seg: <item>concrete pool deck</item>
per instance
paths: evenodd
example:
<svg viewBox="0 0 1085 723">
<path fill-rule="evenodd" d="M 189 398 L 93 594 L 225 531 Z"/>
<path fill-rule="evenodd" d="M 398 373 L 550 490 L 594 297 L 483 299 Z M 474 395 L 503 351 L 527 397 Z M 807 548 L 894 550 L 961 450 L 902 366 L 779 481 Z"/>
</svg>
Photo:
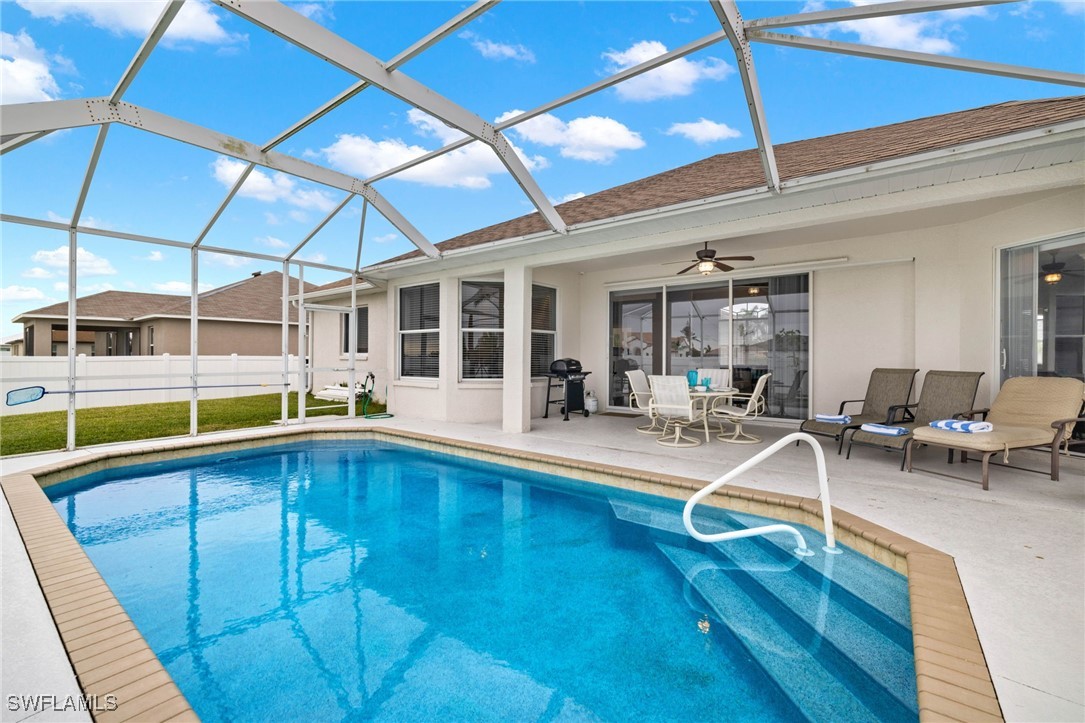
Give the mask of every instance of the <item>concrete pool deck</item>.
<svg viewBox="0 0 1085 723">
<path fill-rule="evenodd" d="M 1082 720 L 1085 716 L 1085 622 L 1085 514 L 1085 461 L 1066 460 L 1061 481 L 1005 468 L 993 468 L 990 492 L 983 492 L 977 484 L 923 473 L 899 473 L 899 458 L 871 449 L 859 449 L 849 462 L 837 456 L 833 445 L 825 439 L 833 505 L 954 556 L 1006 720 Z M 307 426 L 346 429 L 379 425 L 446 438 L 710 481 L 766 446 L 741 447 L 717 442 L 693 449 L 668 449 L 655 444 L 652 437 L 634 433 L 635 419 L 613 416 L 596 416 L 563 422 L 559 419 L 534 420 L 535 430 L 527 435 L 502 434 L 495 425 L 447 424 L 397 418 L 375 422 L 320 419 Z M 16 609 L 29 618 L 52 625 L 39 591 L 37 613 L 28 594 L 13 603 L 9 576 L 21 579 L 31 594 L 35 581 L 19 571 L 20 545 L 8 543 L 11 521 L 4 509 L 4 697 L 14 693 L 60 694 L 62 686 L 75 681 L 53 627 L 54 652 L 50 655 L 47 637 L 12 618 Z M 817 485 L 811 451 L 805 447 L 786 449 L 735 483 L 750 488 L 815 498 Z M 184 439 L 117 445 L 72 453 L 52 453 L 5 459 L 1 461 L 5 475 L 98 454 L 106 450 L 160 448 L 192 441 Z M 930 469 L 949 469 L 978 479 L 979 464 L 947 468 L 941 450 L 923 450 L 916 463 Z M 200 436 L 207 441 L 281 432 L 279 427 Z M 751 424 L 751 430 L 772 442 L 793 428 Z M 1043 454 L 1014 454 L 1014 461 L 1041 468 L 1046 460 Z M 35 682 L 14 673 L 41 668 L 43 677 Z M 5 710 L 3 720 L 25 719 Z"/>
</svg>

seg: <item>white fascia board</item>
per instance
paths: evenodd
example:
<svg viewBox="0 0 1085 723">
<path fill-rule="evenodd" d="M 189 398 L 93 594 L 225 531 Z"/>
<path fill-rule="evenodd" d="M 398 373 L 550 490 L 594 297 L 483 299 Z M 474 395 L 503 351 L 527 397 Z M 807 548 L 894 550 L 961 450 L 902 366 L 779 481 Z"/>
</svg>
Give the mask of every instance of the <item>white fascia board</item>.
<svg viewBox="0 0 1085 723">
<path fill-rule="evenodd" d="M 390 70 L 376 58 L 337 34 L 280 3 L 267 0 L 214 0 L 222 7 L 375 86 L 447 124 L 492 147 L 508 170 L 552 228 L 564 232 L 565 224 L 505 138 L 490 123 L 397 70 Z M 362 195 L 360 190 L 343 188 Z"/>
<path fill-rule="evenodd" d="M 314 292 L 306 290 L 305 297 L 307 301 L 311 299 L 333 298 L 342 295 L 349 295 L 351 287 L 347 286 L 333 288 Z M 381 287 L 371 282 L 359 280 L 356 287 L 358 293 L 374 291 L 382 291 Z M 291 302 L 298 301 L 298 295 L 295 294 L 288 297 Z"/>
<path fill-rule="evenodd" d="M 791 194 L 856 182 L 864 182 L 875 176 L 935 168 L 961 160 L 1007 152 L 1027 150 L 1036 145 L 1060 140 L 1075 141 L 1074 135 L 1085 136 L 1085 120 L 1079 120 L 915 155 L 786 181 L 776 198 L 786 198 Z M 569 228 L 570 236 L 579 236 L 587 232 L 622 226 L 648 219 L 682 215 L 701 209 L 721 208 L 769 198 L 768 188 L 759 187 L 653 209 L 649 209 L 575 225 Z M 443 258 L 453 261 L 465 256 L 530 245 L 534 247 L 541 242 L 562 238 L 550 232 L 539 233 L 498 240 L 461 249 L 444 251 Z M 397 276 L 416 266 L 421 273 L 428 259 L 412 258 L 386 264 L 378 264 L 362 269 L 362 273 L 380 279 L 383 272 L 392 272 Z"/>
<path fill-rule="evenodd" d="M 85 322 L 101 322 L 131 324 L 134 320 L 130 318 L 122 317 L 96 317 L 79 315 L 78 320 L 80 323 Z M 62 320 L 66 322 L 68 319 L 68 315 L 44 315 L 29 313 L 23 313 L 13 318 L 12 322 L 17 322 L 21 319 L 33 319 Z"/>
</svg>

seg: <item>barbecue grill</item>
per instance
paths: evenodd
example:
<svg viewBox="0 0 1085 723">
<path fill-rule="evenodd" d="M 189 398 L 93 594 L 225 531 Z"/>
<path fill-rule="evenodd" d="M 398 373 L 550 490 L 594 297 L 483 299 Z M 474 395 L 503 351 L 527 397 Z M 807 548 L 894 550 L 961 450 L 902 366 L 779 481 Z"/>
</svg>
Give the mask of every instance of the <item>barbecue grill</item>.
<svg viewBox="0 0 1085 723">
<path fill-rule="evenodd" d="M 584 380 L 592 372 L 584 372 L 580 361 L 572 358 L 556 359 L 550 366 L 550 372 L 544 375 L 548 377 L 546 406 L 544 412 L 544 418 L 548 417 L 549 405 L 554 404 L 561 404 L 560 413 L 564 415 L 564 421 L 568 421 L 570 412 L 582 412 L 584 417 L 588 417 L 589 413 L 584 404 Z M 551 400 L 551 390 L 555 388 L 563 388 L 563 395 L 561 399 Z"/>
</svg>

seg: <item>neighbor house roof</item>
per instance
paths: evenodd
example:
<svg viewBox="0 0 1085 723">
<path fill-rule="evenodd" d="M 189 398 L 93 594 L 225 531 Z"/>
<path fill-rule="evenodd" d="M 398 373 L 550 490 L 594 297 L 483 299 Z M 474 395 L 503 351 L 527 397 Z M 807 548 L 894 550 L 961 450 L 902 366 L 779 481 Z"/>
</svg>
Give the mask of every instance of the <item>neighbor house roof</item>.
<svg viewBox="0 0 1085 723">
<path fill-rule="evenodd" d="M 1085 118 L 1085 95 L 1028 101 L 1016 101 L 773 146 L 781 181 L 817 175 L 915 155 Z M 569 226 L 607 219 L 765 186 L 765 177 L 757 148 L 715 156 L 555 206 Z M 549 231 L 545 221 L 537 212 L 454 237 L 435 245 L 443 252 Z M 418 250 L 382 262 L 389 263 L 422 256 Z"/>
<path fill-rule="evenodd" d="M 281 321 L 282 272 L 256 273 L 241 281 L 200 293 L 198 309 L 200 318 L 211 318 L 244 321 Z M 137 321 L 158 317 L 188 317 L 190 312 L 190 297 L 186 296 L 119 291 L 107 291 L 77 299 L 76 310 L 79 318 L 93 318 Z M 66 317 L 68 312 L 67 301 L 22 313 L 14 321 L 30 317 Z M 298 293 L 298 280 L 292 276 L 289 281 L 290 295 Z M 289 312 L 290 321 L 297 321 L 297 309 L 291 306 Z M 315 287 L 308 283 L 304 286 L 307 292 Z"/>
</svg>

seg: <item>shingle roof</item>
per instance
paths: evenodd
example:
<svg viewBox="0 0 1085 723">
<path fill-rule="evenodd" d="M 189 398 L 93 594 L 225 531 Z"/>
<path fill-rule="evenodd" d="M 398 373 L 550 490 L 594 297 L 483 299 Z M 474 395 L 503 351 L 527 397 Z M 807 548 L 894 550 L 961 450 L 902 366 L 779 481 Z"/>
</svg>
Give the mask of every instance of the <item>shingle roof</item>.
<svg viewBox="0 0 1085 723">
<path fill-rule="evenodd" d="M 272 271 L 199 294 L 199 317 L 204 318 L 220 318 L 247 321 L 279 321 L 281 317 L 282 272 Z M 90 317 L 129 320 L 151 316 L 189 316 L 190 298 L 185 296 L 118 291 L 107 291 L 77 299 L 77 313 L 80 318 Z M 63 302 L 23 313 L 19 317 L 54 316 L 67 316 L 68 304 Z M 290 277 L 290 295 L 298 292 L 298 279 Z M 290 306 L 290 321 L 297 321 L 297 309 Z M 307 293 L 315 287 L 307 282 L 305 286 Z"/>
<path fill-rule="evenodd" d="M 344 287 L 349 287 L 351 284 L 351 277 L 349 276 L 339 280 L 315 287 L 310 290 L 307 286 L 306 293 L 324 291 Z M 359 284 L 364 281 L 359 277 Z"/>
<path fill-rule="evenodd" d="M 788 180 L 900 158 L 1068 121 L 1085 117 L 1085 95 L 1027 101 L 1016 101 L 773 146 L 781 180 Z M 756 148 L 716 156 L 558 205 L 558 212 L 569 226 L 765 186 L 764 175 Z M 549 227 L 537 212 L 454 237 L 435 245 L 443 252 L 547 231 Z M 421 256 L 420 251 L 413 251 L 383 262 L 388 263 Z"/>
</svg>

